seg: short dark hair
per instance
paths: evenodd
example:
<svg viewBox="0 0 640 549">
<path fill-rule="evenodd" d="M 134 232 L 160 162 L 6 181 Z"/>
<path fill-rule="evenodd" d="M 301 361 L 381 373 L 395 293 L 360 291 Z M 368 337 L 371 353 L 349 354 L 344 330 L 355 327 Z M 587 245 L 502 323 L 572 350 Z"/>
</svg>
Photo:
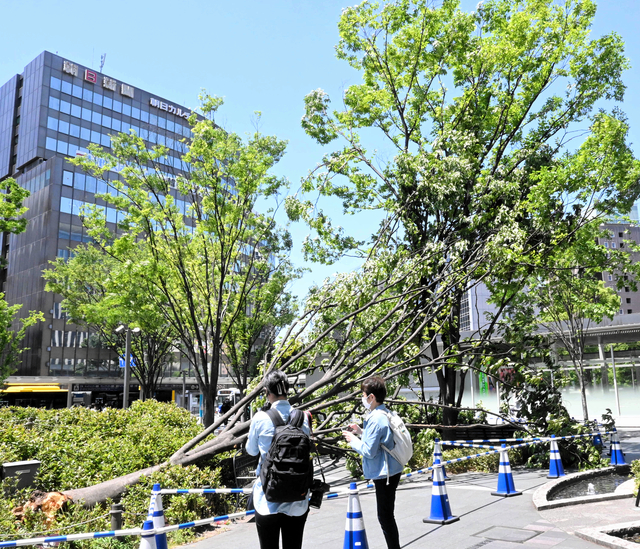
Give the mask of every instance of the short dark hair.
<svg viewBox="0 0 640 549">
<path fill-rule="evenodd" d="M 289 383 L 286 374 L 280 370 L 274 370 L 265 375 L 264 382 L 267 393 L 272 394 L 278 397 L 286 395 L 289 389 Z"/>
<path fill-rule="evenodd" d="M 384 378 L 378 376 L 374 376 L 363 381 L 361 387 L 362 391 L 367 394 L 373 394 L 376 400 L 379 404 L 383 403 L 386 397 L 387 392 Z"/>
</svg>

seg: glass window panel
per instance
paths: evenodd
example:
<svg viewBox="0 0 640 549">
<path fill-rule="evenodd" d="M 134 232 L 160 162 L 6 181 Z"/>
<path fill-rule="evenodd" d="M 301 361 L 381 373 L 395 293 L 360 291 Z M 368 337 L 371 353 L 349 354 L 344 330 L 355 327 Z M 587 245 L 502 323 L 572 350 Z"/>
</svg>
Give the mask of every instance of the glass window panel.
<svg viewBox="0 0 640 549">
<path fill-rule="evenodd" d="M 141 120 L 148 123 L 149 121 L 149 114 L 148 112 L 143 110 L 142 112 L 141 110 Z"/>
<path fill-rule="evenodd" d="M 116 131 L 119 132 L 121 131 L 121 121 L 117 119 L 113 118 L 111 128 Z"/>
<path fill-rule="evenodd" d="M 84 89 L 83 92 L 83 99 L 90 102 L 92 101 L 93 92 L 89 89 Z"/>
<path fill-rule="evenodd" d="M 131 127 L 132 130 L 135 131 L 136 135 L 140 136 L 140 127 L 136 125 L 132 124 Z"/>
<path fill-rule="evenodd" d="M 92 112 L 91 110 L 84 108 L 82 108 L 82 119 L 86 121 L 91 122 L 91 118 Z"/>
<path fill-rule="evenodd" d="M 113 110 L 116 112 L 121 113 L 122 111 L 122 104 L 120 101 L 114 100 L 113 103 Z"/>
<path fill-rule="evenodd" d="M 102 125 L 106 127 L 111 128 L 111 117 L 106 115 L 102 115 Z"/>
<path fill-rule="evenodd" d="M 143 139 L 148 140 L 149 135 L 149 131 L 147 129 L 143 128 L 141 128 L 140 131 L 140 137 Z"/>
<path fill-rule="evenodd" d="M 112 98 L 105 96 L 103 98 L 103 105 L 105 108 L 112 109 L 113 105 L 113 101 Z"/>
<path fill-rule="evenodd" d="M 72 200 L 71 198 L 61 197 L 60 207 L 60 211 L 64 213 L 71 213 L 72 211 Z"/>
<path fill-rule="evenodd" d="M 158 126 L 161 128 L 165 129 L 166 127 L 166 119 L 161 117 L 159 117 L 158 120 Z"/>
<path fill-rule="evenodd" d="M 48 137 L 46 139 L 46 148 L 50 150 L 55 151 L 57 147 L 57 143 L 55 139 Z"/>
<path fill-rule="evenodd" d="M 76 173 L 74 176 L 74 187 L 77 189 L 81 190 L 85 190 L 85 185 L 86 175 L 82 173 Z"/>
<path fill-rule="evenodd" d="M 81 116 L 81 110 L 82 112 L 81 106 L 72 104 L 71 109 L 71 115 L 75 117 L 80 118 Z"/>
<path fill-rule="evenodd" d="M 157 143 L 157 134 L 158 133 L 150 131 L 152 132 L 149 132 L 149 141 L 151 141 L 153 143 Z"/>
<path fill-rule="evenodd" d="M 56 110 L 59 110 L 59 106 L 60 100 L 57 98 L 50 96 L 49 99 L 49 108 Z"/>
<path fill-rule="evenodd" d="M 64 93 L 71 95 L 72 93 L 72 84 L 69 82 L 63 80 L 61 86 L 61 91 Z"/>
<path fill-rule="evenodd" d="M 96 124 L 100 125 L 102 121 L 102 116 L 100 113 L 96 112 L 92 112 L 92 122 Z"/>
<path fill-rule="evenodd" d="M 68 149 L 68 145 L 67 142 L 58 139 L 56 151 L 62 154 L 67 154 Z"/>
<path fill-rule="evenodd" d="M 157 143 L 160 145 L 165 145 L 166 141 L 165 142 L 165 137 L 162 135 L 158 135 L 157 138 Z"/>
<path fill-rule="evenodd" d="M 74 124 L 70 124 L 69 131 L 70 135 L 76 137 L 80 137 L 80 128 L 78 125 Z"/>
<path fill-rule="evenodd" d="M 87 128 L 81 128 L 81 139 L 85 140 L 90 141 L 91 135 L 90 136 L 91 133 L 89 129 Z"/>
<path fill-rule="evenodd" d="M 107 222 L 116 223 L 117 219 L 117 212 L 114 208 L 108 207 L 107 210 Z"/>
<path fill-rule="evenodd" d="M 153 114 L 150 114 L 150 124 L 158 126 L 157 125 L 157 115 Z"/>
<path fill-rule="evenodd" d="M 69 123 L 61 120 L 60 122 L 59 120 L 58 131 L 62 133 L 69 134 Z"/>
<path fill-rule="evenodd" d="M 82 202 L 78 200 L 73 200 L 72 203 L 72 211 L 73 215 L 80 215 L 80 211 L 82 206 L 83 206 L 83 202 Z"/>
<path fill-rule="evenodd" d="M 138 108 L 133 107 L 132 110 L 132 117 L 139 120 L 140 118 L 140 109 Z"/>
<path fill-rule="evenodd" d="M 47 120 L 47 128 L 52 130 L 57 131 L 58 127 L 58 119 L 53 117 L 49 116 Z"/>
<path fill-rule="evenodd" d="M 73 86 L 72 91 L 72 95 L 75 97 L 82 99 L 82 89 L 80 86 L 74 85 Z"/>
<path fill-rule="evenodd" d="M 50 86 L 52 89 L 59 90 L 61 89 L 61 81 L 60 79 L 53 76 L 51 76 L 50 81 Z"/>
<path fill-rule="evenodd" d="M 110 139 L 108 135 L 102 134 L 100 144 L 105 147 L 110 147 L 111 145 Z"/>
<path fill-rule="evenodd" d="M 86 177 L 85 184 L 85 190 L 88 192 L 95 193 L 96 191 L 96 178 L 92 176 L 87 175 Z"/>
<path fill-rule="evenodd" d="M 99 132 L 95 131 L 91 131 L 91 140 L 93 143 L 100 144 L 100 138 L 101 134 Z"/>
<path fill-rule="evenodd" d="M 122 112 L 124 115 L 131 116 L 131 105 L 125 104 L 123 104 L 122 108 Z"/>
<path fill-rule="evenodd" d="M 167 130 L 174 132 L 175 125 L 173 121 L 167 120 Z"/>
<path fill-rule="evenodd" d="M 62 180 L 63 185 L 69 186 L 72 187 L 73 185 L 73 176 L 74 176 L 73 172 L 67 171 L 68 170 L 63 170 L 63 182 Z"/>
<path fill-rule="evenodd" d="M 166 146 L 172 149 L 175 149 L 175 143 L 173 139 L 168 137 L 166 139 Z"/>
<path fill-rule="evenodd" d="M 68 101 L 61 100 L 60 105 L 60 112 L 62 112 L 66 114 L 70 114 L 71 109 L 71 105 Z"/>
<path fill-rule="evenodd" d="M 97 193 L 100 194 L 106 194 L 107 192 L 107 187 L 106 182 L 98 178 L 97 183 Z"/>
<path fill-rule="evenodd" d="M 78 149 L 78 146 L 70 143 L 68 147 L 68 154 L 71 156 L 76 156 L 76 153 Z"/>
<path fill-rule="evenodd" d="M 93 97 L 93 102 L 94 104 L 102 106 L 102 104 L 103 96 L 99 94 L 96 92 L 94 92 Z"/>
</svg>

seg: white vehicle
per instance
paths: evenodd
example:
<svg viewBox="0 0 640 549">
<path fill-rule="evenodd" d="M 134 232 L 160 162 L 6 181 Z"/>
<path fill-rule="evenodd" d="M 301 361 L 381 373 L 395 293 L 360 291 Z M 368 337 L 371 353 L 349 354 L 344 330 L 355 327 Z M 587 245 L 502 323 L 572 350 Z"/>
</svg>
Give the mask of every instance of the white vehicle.
<svg viewBox="0 0 640 549">
<path fill-rule="evenodd" d="M 229 401 L 232 406 L 236 404 L 240 399 L 242 395 L 239 389 L 235 388 L 229 388 L 227 389 L 222 389 L 218 390 L 216 398 L 216 411 L 219 413 L 220 410 L 225 401 Z"/>
</svg>

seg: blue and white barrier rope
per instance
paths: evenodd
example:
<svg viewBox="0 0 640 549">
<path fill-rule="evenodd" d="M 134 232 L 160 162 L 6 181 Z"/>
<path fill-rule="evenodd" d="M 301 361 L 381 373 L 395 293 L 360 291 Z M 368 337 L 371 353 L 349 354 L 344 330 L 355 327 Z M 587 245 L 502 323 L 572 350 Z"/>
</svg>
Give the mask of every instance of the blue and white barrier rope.
<svg viewBox="0 0 640 549">
<path fill-rule="evenodd" d="M 215 489 L 161 489 L 159 493 L 163 495 L 190 494 L 249 494 L 252 492 L 252 488 L 219 488 Z"/>
<path fill-rule="evenodd" d="M 61 536 L 54 536 L 15 540 L 12 541 L 0 542 L 0 548 L 5 548 L 32 545 L 40 545 L 46 543 L 51 543 L 106 538 L 113 537 L 134 536 L 138 536 L 142 535 L 142 529 L 139 528 L 121 530 L 86 533 L 72 534 Z"/>
</svg>

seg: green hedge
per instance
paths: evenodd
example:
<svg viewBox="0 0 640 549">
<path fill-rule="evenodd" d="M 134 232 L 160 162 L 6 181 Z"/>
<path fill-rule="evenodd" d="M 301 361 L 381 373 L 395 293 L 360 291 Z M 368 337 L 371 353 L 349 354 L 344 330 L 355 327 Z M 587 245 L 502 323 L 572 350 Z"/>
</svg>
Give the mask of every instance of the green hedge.
<svg viewBox="0 0 640 549">
<path fill-rule="evenodd" d="M 0 501 L 0 541 L 37 535 L 42 532 L 51 535 L 110 530 L 109 512 L 111 501 L 88 510 L 72 503 L 58 513 L 54 522 L 49 529 L 42 513 L 28 513 L 23 522 L 16 522 L 11 510 L 27 501 L 34 489 L 45 491 L 60 491 L 88 486 L 164 462 L 185 443 L 200 432 L 201 428 L 189 413 L 175 405 L 149 400 L 145 402 L 136 401 L 128 411 L 109 409 L 102 412 L 83 408 L 52 410 L 10 407 L 0 409 L 0 461 L 5 462 L 37 459 L 42 462 L 34 487 L 20 491 L 13 490 L 11 479 L 5 480 L 0 487 L 4 494 Z M 124 505 L 123 528 L 140 527 L 146 516 L 152 485 L 157 482 L 166 488 L 221 487 L 219 460 L 211 460 L 208 467 L 172 466 L 143 478 L 138 484 L 129 488 L 120 501 Z M 217 496 L 188 495 L 184 496 L 163 496 L 163 502 L 167 524 L 173 524 L 228 513 L 231 504 L 236 503 L 236 496 Z M 76 547 L 139 547 L 139 538 L 124 538 L 119 540 L 107 539 L 71 543 Z M 193 538 L 196 533 L 193 529 L 170 533 L 171 543 L 183 543 Z"/>
</svg>

